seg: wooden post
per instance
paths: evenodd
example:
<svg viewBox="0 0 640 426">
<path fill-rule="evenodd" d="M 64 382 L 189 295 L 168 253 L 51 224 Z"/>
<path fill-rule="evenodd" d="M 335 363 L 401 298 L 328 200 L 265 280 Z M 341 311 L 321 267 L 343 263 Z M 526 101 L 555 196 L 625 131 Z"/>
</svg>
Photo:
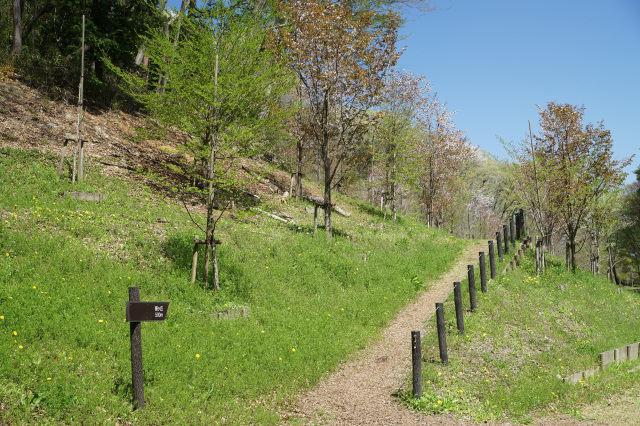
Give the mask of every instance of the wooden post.
<svg viewBox="0 0 640 426">
<path fill-rule="evenodd" d="M 484 293 L 488 292 L 487 291 L 487 281 L 486 272 L 485 253 L 483 252 L 479 252 L 479 266 L 480 270 L 481 286 L 481 291 Z"/>
<path fill-rule="evenodd" d="M 293 173 L 291 173 L 290 185 L 289 198 L 292 198 L 293 196 L 293 192 L 294 180 L 295 174 Z"/>
<path fill-rule="evenodd" d="M 536 236 L 535 251 L 536 272 L 536 276 L 539 277 L 540 275 L 541 245 L 541 241 L 540 241 L 538 236 Z"/>
<path fill-rule="evenodd" d="M 475 312 L 477 307 L 476 292 L 475 282 L 474 269 L 474 265 L 468 265 L 468 281 L 469 285 L 470 303 L 471 312 Z"/>
<path fill-rule="evenodd" d="M 141 331 L 141 322 L 130 322 L 131 363 L 132 371 L 132 390 L 134 406 L 133 404 L 134 409 L 144 409 L 143 367 L 142 362 Z M 129 302 L 140 302 L 139 287 L 129 287 Z"/>
<path fill-rule="evenodd" d="M 421 346 L 420 331 L 412 331 L 411 334 L 412 349 L 413 389 L 413 394 L 415 398 L 421 398 L 422 394 L 422 376 L 421 367 L 422 363 Z"/>
<path fill-rule="evenodd" d="M 82 135 L 83 111 L 83 93 L 84 71 L 84 61 L 85 39 L 85 17 L 83 14 L 82 19 L 82 36 L 81 59 L 81 71 L 79 87 L 78 108 L 78 113 L 76 139 L 76 151 L 74 155 L 72 182 L 75 183 L 76 177 L 76 157 L 79 157 L 78 168 L 78 180 L 79 182 L 83 180 L 83 167 L 84 161 L 83 157 L 84 153 L 84 146 L 81 135 Z"/>
<path fill-rule="evenodd" d="M 500 232 L 496 232 L 496 239 L 497 243 L 498 255 L 500 261 L 503 262 L 503 252 L 502 245 L 501 236 Z"/>
<path fill-rule="evenodd" d="M 507 225 L 503 225 L 504 246 L 504 253 L 508 255 L 509 253 L 509 228 Z"/>
<path fill-rule="evenodd" d="M 67 147 L 69 140 L 68 138 L 65 138 L 59 166 L 58 173 L 58 177 L 60 177 L 63 169 L 64 161 L 65 156 Z"/>
<path fill-rule="evenodd" d="M 515 243 L 516 239 L 515 222 L 515 216 L 511 216 L 513 217 L 510 219 L 509 227 L 510 225 L 510 234 L 511 246 L 515 248 L 516 247 Z"/>
<path fill-rule="evenodd" d="M 314 234 L 317 233 L 318 216 L 318 212 L 319 206 L 316 204 L 314 204 Z"/>
<path fill-rule="evenodd" d="M 197 234 L 194 238 L 193 256 L 192 260 L 191 281 L 191 285 L 195 284 L 197 267 L 198 249 L 199 236 L 198 238 Z"/>
<path fill-rule="evenodd" d="M 456 315 L 457 328 L 460 334 L 464 335 L 464 324 L 463 311 L 461 289 L 461 282 L 453 282 L 454 290 L 454 299 Z"/>
<path fill-rule="evenodd" d="M 524 211 L 523 209 L 519 209 L 519 213 L 518 211 L 516 218 L 516 225 L 517 239 L 520 240 L 524 239 L 525 235 L 524 228 Z"/>
<path fill-rule="evenodd" d="M 490 269 L 490 275 L 491 279 L 495 279 L 496 275 L 495 259 L 495 255 L 493 241 L 491 240 L 489 241 L 488 242 L 489 251 Z"/>
<path fill-rule="evenodd" d="M 444 365 L 448 367 L 448 358 L 446 340 L 446 328 L 444 316 L 444 312 L 443 303 L 436 303 L 436 313 L 437 327 L 439 346 L 440 358 Z"/>
</svg>

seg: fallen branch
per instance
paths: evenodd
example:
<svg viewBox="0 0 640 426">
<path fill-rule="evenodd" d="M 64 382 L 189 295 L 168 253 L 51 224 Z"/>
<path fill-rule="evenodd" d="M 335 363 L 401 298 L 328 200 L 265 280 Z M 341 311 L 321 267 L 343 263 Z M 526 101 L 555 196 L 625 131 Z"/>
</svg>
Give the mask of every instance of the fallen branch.
<svg viewBox="0 0 640 426">
<path fill-rule="evenodd" d="M 324 208 L 325 203 L 323 198 L 309 195 L 304 195 L 303 198 L 304 199 L 311 202 L 312 203 L 316 206 Z M 350 217 L 351 213 L 347 212 L 335 205 L 332 205 L 332 210 L 341 215 L 346 217 Z"/>
<path fill-rule="evenodd" d="M 137 169 L 133 167 L 126 165 L 111 163 L 105 161 L 99 160 L 98 161 L 98 162 L 104 165 L 117 167 L 126 169 L 132 171 L 137 171 Z"/>
<path fill-rule="evenodd" d="M 276 215 L 270 213 L 263 210 L 259 208 L 255 208 L 255 207 L 251 209 L 264 214 L 265 214 L 272 218 L 280 221 L 284 223 L 291 223 L 295 224 L 295 222 L 293 220 L 289 221 L 288 220 Z"/>
</svg>

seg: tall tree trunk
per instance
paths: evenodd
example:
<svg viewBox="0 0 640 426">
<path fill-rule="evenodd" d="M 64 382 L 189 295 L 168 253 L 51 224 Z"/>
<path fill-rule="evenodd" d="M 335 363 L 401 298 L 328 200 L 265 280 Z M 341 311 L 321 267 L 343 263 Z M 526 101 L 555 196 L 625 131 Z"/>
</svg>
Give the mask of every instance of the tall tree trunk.
<svg viewBox="0 0 640 426">
<path fill-rule="evenodd" d="M 596 237 L 595 252 L 595 273 L 596 275 L 600 275 L 600 248 L 599 239 L 597 235 Z"/>
<path fill-rule="evenodd" d="M 323 147 L 323 154 L 322 152 L 324 167 L 324 216 L 325 230 L 327 235 L 327 239 L 330 240 L 332 237 L 332 221 L 331 214 L 332 210 L 331 189 L 331 162 L 328 157 L 328 153 L 326 147 Z"/>
<path fill-rule="evenodd" d="M 214 208 L 215 194 L 214 181 L 216 166 L 216 158 L 217 154 L 216 147 L 216 136 L 210 138 L 211 148 L 207 175 L 208 181 L 207 216 L 206 234 L 205 271 L 204 275 L 205 283 L 205 287 L 208 286 L 208 278 L 210 255 L 213 266 L 213 284 L 215 292 L 219 290 L 219 279 L 217 259 L 217 253 L 215 243 L 215 223 Z"/>
<path fill-rule="evenodd" d="M 302 138 L 297 141 L 296 145 L 297 149 L 297 160 L 296 183 L 296 199 L 298 200 L 302 199 L 303 192 L 302 185 L 302 171 L 303 149 L 303 142 Z"/>
<path fill-rule="evenodd" d="M 570 241 L 570 253 L 571 271 L 575 273 L 576 267 L 576 236 L 575 234 L 571 236 Z"/>
<path fill-rule="evenodd" d="M 391 180 L 390 187 L 391 205 L 392 221 L 396 221 L 397 217 L 396 196 L 396 157 L 395 146 L 394 151 L 392 155 L 392 159 Z"/>
<path fill-rule="evenodd" d="M 21 54 L 22 48 L 22 0 L 13 0 L 13 32 L 12 51 L 13 55 L 17 56 Z"/>
</svg>

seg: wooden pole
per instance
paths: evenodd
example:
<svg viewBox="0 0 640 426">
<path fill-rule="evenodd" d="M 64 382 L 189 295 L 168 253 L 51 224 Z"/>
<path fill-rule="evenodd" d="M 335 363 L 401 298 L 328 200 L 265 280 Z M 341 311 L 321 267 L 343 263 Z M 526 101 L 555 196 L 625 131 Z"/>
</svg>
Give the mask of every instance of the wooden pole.
<svg viewBox="0 0 640 426">
<path fill-rule="evenodd" d="M 464 335 L 464 323 L 463 310 L 461 290 L 461 282 L 453 282 L 454 290 L 454 299 L 456 315 L 457 328 L 460 334 Z"/>
<path fill-rule="evenodd" d="M 474 267 L 473 265 L 468 265 L 468 279 L 470 299 L 470 307 L 472 312 L 476 312 L 475 311 L 477 307 L 476 292 L 475 282 Z"/>
<path fill-rule="evenodd" d="M 479 265 L 480 271 L 481 287 L 481 291 L 484 293 L 488 292 L 487 291 L 487 281 L 486 272 L 485 253 L 483 252 L 479 252 Z"/>
<path fill-rule="evenodd" d="M 84 149 L 84 145 L 81 137 L 83 118 L 83 92 L 84 70 L 85 31 L 85 17 L 83 14 L 82 19 L 82 36 L 81 59 L 81 71 L 79 87 L 78 104 L 78 114 L 76 130 L 76 149 L 74 155 L 72 182 L 76 182 L 76 169 L 77 170 L 79 182 L 83 180 L 83 169 L 84 161 L 83 157 Z M 78 167 L 76 168 L 76 158 L 78 158 Z"/>
<path fill-rule="evenodd" d="M 507 225 L 503 225 L 504 246 L 504 253 L 508 255 L 509 253 L 509 228 Z"/>
<path fill-rule="evenodd" d="M 195 284 L 197 268 L 198 248 L 199 237 L 197 235 L 195 236 L 194 237 L 194 242 L 193 255 L 192 262 L 191 281 L 191 285 Z"/>
<path fill-rule="evenodd" d="M 496 232 L 496 240 L 497 244 L 498 256 L 500 261 L 503 262 L 503 251 L 502 247 L 501 236 L 500 232 Z"/>
<path fill-rule="evenodd" d="M 291 173 L 290 185 L 289 198 L 292 198 L 293 196 L 294 176 L 295 177 L 294 173 Z"/>
<path fill-rule="evenodd" d="M 412 368 L 413 372 L 412 376 L 413 380 L 413 393 L 414 397 L 418 399 L 422 397 L 422 374 L 421 369 L 422 363 L 421 346 L 420 331 L 411 331 L 412 353 Z"/>
<path fill-rule="evenodd" d="M 65 138 L 64 145 L 63 143 L 63 148 L 61 156 L 61 158 L 58 171 L 58 177 L 60 177 L 63 169 L 64 161 L 65 156 L 69 139 Z"/>
<path fill-rule="evenodd" d="M 318 216 L 318 212 L 319 206 L 316 204 L 314 204 L 314 234 L 317 233 Z"/>
<path fill-rule="evenodd" d="M 143 370 L 142 359 L 141 332 L 141 322 L 130 322 L 130 333 L 131 355 L 132 379 L 133 407 L 134 409 L 144 409 L 144 404 Z M 140 302 L 139 287 L 129 287 L 129 302 Z"/>
<path fill-rule="evenodd" d="M 495 256 L 494 246 L 492 240 L 491 240 L 489 241 L 488 242 L 489 251 L 490 269 L 490 275 L 491 279 L 495 279 L 496 275 Z"/>
<path fill-rule="evenodd" d="M 538 236 L 536 236 L 535 251 L 536 271 L 536 276 L 539 277 L 540 275 L 541 251 L 541 241 L 540 241 Z"/>
<path fill-rule="evenodd" d="M 513 216 L 510 220 L 510 224 L 509 222 L 510 228 L 510 234 L 511 246 L 515 248 L 516 235 L 515 224 L 515 216 Z"/>
<path fill-rule="evenodd" d="M 444 365 L 448 367 L 448 357 L 446 339 L 446 328 L 444 316 L 444 312 L 443 303 L 436 303 L 436 313 L 437 327 L 439 346 L 440 358 Z"/>
</svg>

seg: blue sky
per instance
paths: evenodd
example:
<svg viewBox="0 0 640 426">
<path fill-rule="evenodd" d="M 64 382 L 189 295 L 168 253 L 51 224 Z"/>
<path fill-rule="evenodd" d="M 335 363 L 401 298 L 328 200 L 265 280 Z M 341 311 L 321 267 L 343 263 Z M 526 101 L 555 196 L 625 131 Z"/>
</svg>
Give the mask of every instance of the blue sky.
<svg viewBox="0 0 640 426">
<path fill-rule="evenodd" d="M 604 119 L 604 126 L 612 132 L 615 156 L 620 159 L 636 153 L 632 165 L 625 169 L 629 174 L 627 184 L 636 179 L 632 172 L 640 165 L 640 0 L 433 0 L 431 4 L 438 9 L 427 13 L 408 12 L 404 14 L 407 21 L 401 33 L 406 37 L 399 45 L 407 47 L 397 66 L 429 79 L 440 100 L 447 103 L 448 110 L 458 110 L 453 119 L 459 129 L 466 130 L 471 143 L 499 158 L 508 158 L 499 138 L 516 142 L 528 137 L 528 119 L 534 132 L 538 131 L 538 105 L 544 107 L 549 101 L 585 106 L 585 121 L 595 123 Z"/>
</svg>

